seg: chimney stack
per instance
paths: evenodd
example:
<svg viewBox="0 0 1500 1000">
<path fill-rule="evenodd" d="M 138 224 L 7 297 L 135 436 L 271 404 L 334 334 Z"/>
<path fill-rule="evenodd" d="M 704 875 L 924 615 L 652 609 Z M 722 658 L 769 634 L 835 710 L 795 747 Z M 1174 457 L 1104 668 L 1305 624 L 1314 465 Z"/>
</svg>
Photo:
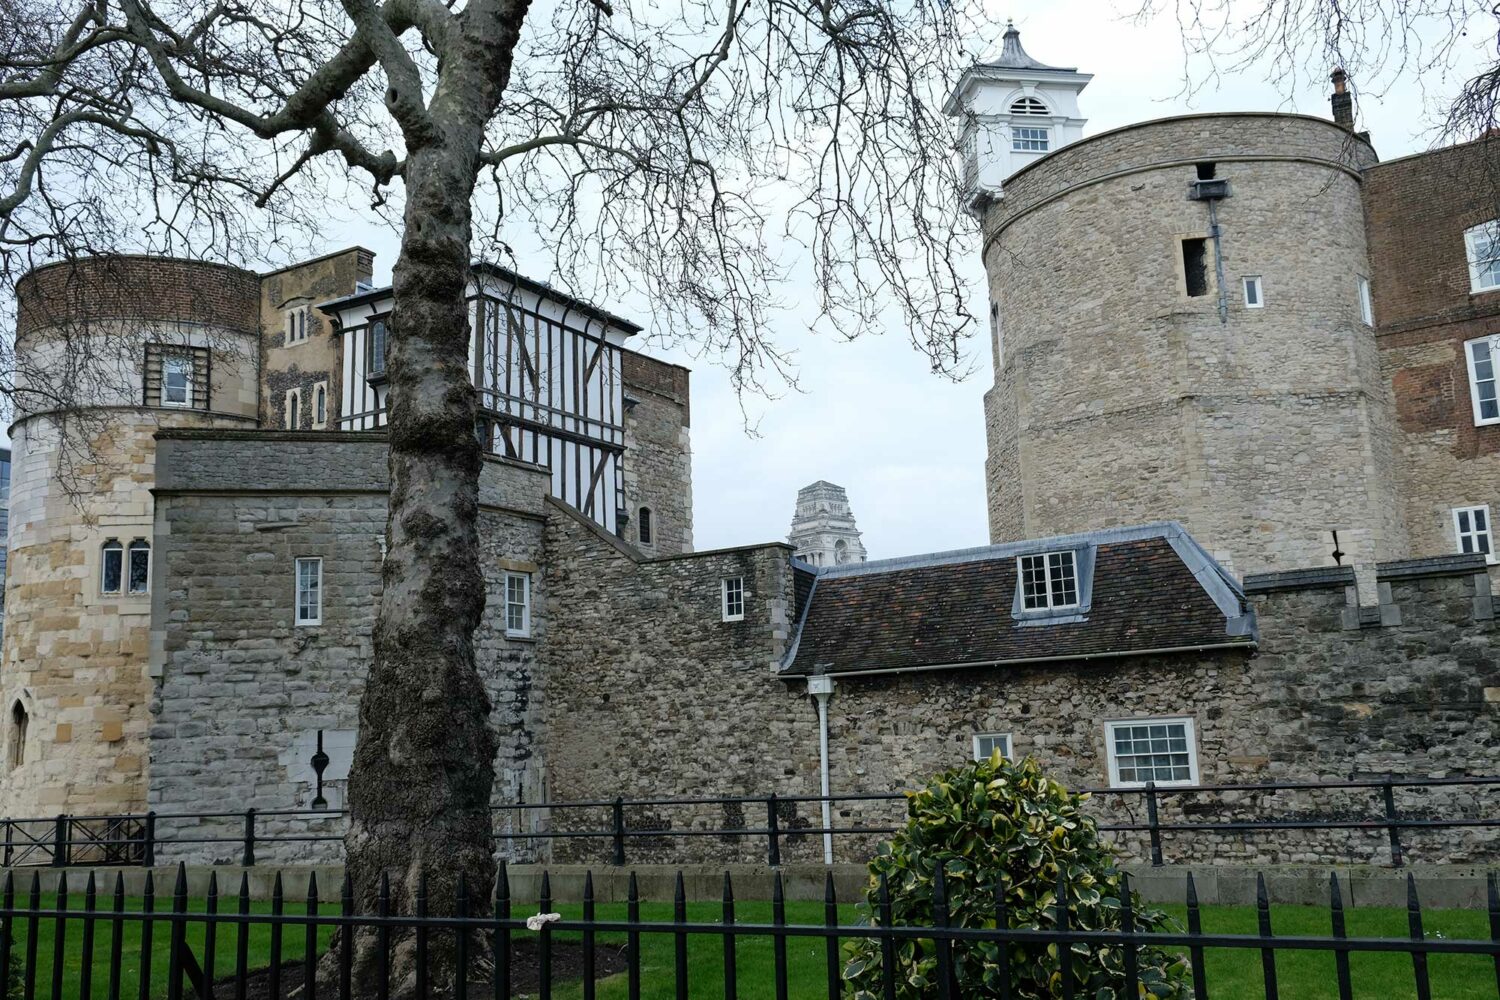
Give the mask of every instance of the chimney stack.
<svg viewBox="0 0 1500 1000">
<path fill-rule="evenodd" d="M 1341 67 L 1335 69 L 1331 75 L 1334 91 L 1331 97 L 1331 103 L 1334 123 L 1349 131 L 1354 131 L 1353 97 L 1347 90 L 1347 75 Z"/>
</svg>

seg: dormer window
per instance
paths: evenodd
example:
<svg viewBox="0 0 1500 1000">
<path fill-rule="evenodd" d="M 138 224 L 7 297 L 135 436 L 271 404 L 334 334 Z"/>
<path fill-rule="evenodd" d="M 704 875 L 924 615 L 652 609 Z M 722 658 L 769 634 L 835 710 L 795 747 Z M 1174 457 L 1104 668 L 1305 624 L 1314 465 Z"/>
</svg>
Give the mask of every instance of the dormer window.
<svg viewBox="0 0 1500 1000">
<path fill-rule="evenodd" d="M 1014 115 L 1025 115 L 1042 116 L 1048 114 L 1048 110 L 1042 101 L 1034 97 L 1023 97 L 1014 101 L 1010 107 L 1010 113 Z"/>
<path fill-rule="evenodd" d="M 1018 566 L 1023 610 L 1029 611 L 1074 608 L 1079 605 L 1079 593 L 1076 554 L 1070 550 L 1030 555 L 1019 557 Z"/>
</svg>

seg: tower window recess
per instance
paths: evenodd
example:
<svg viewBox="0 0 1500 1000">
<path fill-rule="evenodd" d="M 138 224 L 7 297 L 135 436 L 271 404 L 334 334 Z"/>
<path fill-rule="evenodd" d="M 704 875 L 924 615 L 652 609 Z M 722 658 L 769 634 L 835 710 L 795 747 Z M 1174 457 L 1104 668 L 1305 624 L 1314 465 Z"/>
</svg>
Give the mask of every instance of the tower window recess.
<svg viewBox="0 0 1500 1000">
<path fill-rule="evenodd" d="M 1207 295 L 1209 291 L 1207 238 L 1185 238 L 1181 242 L 1181 248 L 1186 294 L 1190 297 L 1201 297 Z"/>
<path fill-rule="evenodd" d="M 108 539 L 101 548 L 101 576 L 100 589 L 102 594 L 119 594 L 122 588 L 124 557 L 124 547 L 117 539 Z"/>
<path fill-rule="evenodd" d="M 160 344 L 147 344 L 144 364 L 143 405 L 177 408 L 207 408 L 209 404 L 209 352 L 207 348 Z"/>
<path fill-rule="evenodd" d="M 1014 115 L 1029 115 L 1040 116 L 1048 114 L 1048 110 L 1042 101 L 1034 97 L 1023 97 L 1014 101 L 1010 107 L 1010 113 Z"/>
<path fill-rule="evenodd" d="M 149 588 L 150 543 L 143 539 L 135 539 L 130 544 L 128 551 L 128 591 L 132 594 L 146 594 Z"/>
<path fill-rule="evenodd" d="M 1215 179 L 1216 173 L 1216 163 L 1212 162 L 1200 162 L 1196 164 L 1196 175 L 1198 180 L 1210 180 Z"/>
<path fill-rule="evenodd" d="M 1500 348 L 1500 335 L 1473 340 L 1466 343 L 1465 350 L 1468 367 L 1474 422 L 1476 426 L 1500 423 L 1500 401 L 1497 397 L 1497 382 L 1495 368 L 1496 353 Z"/>
<path fill-rule="evenodd" d="M 1046 152 L 1049 148 L 1049 130 L 1045 128 L 1033 127 L 1012 127 L 1012 151 L 1037 152 Z"/>
<path fill-rule="evenodd" d="M 640 544 L 648 545 L 653 543 L 654 533 L 653 517 L 651 509 L 643 506 L 639 509 L 638 518 L 638 540 Z"/>
<path fill-rule="evenodd" d="M 13 705 L 9 728 L 8 765 L 13 769 L 23 764 L 25 759 L 25 746 L 29 724 L 29 715 L 18 699 Z"/>
<path fill-rule="evenodd" d="M 1264 307 L 1264 301 L 1261 276 L 1252 275 L 1243 277 L 1244 303 L 1246 307 L 1256 309 Z"/>
<path fill-rule="evenodd" d="M 1079 605 L 1076 554 L 1072 550 L 1066 551 L 1026 555 L 1018 558 L 1018 572 L 1020 577 L 1023 611 L 1073 607 Z"/>
<path fill-rule="evenodd" d="M 1467 554 L 1476 553 L 1485 555 L 1487 562 L 1496 562 L 1490 520 L 1490 511 L 1488 505 L 1454 508 L 1453 513 L 1455 532 L 1459 552 Z"/>
<path fill-rule="evenodd" d="M 744 603 L 743 577 L 734 577 L 721 579 L 722 620 L 727 622 L 743 620 L 745 608 Z"/>
</svg>

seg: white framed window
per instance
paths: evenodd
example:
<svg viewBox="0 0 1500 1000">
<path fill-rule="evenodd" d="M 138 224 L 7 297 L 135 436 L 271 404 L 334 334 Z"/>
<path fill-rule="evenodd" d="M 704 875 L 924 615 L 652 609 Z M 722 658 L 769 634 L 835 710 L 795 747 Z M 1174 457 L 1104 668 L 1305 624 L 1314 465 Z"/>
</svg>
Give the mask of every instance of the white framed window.
<svg viewBox="0 0 1500 1000">
<path fill-rule="evenodd" d="M 1471 506 L 1454 508 L 1452 512 L 1458 551 L 1465 554 L 1474 553 L 1483 554 L 1488 562 L 1493 563 L 1497 561 L 1494 549 L 1489 505 Z"/>
<path fill-rule="evenodd" d="M 144 539 L 132 540 L 128 548 L 127 577 L 128 592 L 132 594 L 145 594 L 149 591 L 150 543 Z"/>
<path fill-rule="evenodd" d="M 316 625 L 321 623 L 322 567 L 322 558 L 299 558 L 295 559 L 295 621 L 297 625 Z"/>
<path fill-rule="evenodd" d="M 1242 278 L 1244 301 L 1246 308 L 1258 309 L 1264 307 L 1264 300 L 1261 275 L 1249 275 Z"/>
<path fill-rule="evenodd" d="M 745 612 L 743 577 L 733 577 L 721 579 L 721 595 L 722 621 L 743 621 Z"/>
<path fill-rule="evenodd" d="M 301 391 L 299 387 L 286 391 L 286 427 L 290 430 L 300 429 L 301 417 Z"/>
<path fill-rule="evenodd" d="M 311 306 L 303 305 L 286 310 L 284 314 L 285 318 L 285 341 L 288 346 L 304 342 L 308 339 L 311 316 Z"/>
<path fill-rule="evenodd" d="M 1028 126 L 1012 126 L 1012 151 L 1039 151 L 1044 152 L 1049 149 L 1049 129 L 1040 127 Z"/>
<path fill-rule="evenodd" d="M 1076 554 L 1072 549 L 1058 552 L 1042 553 L 1020 556 L 1017 561 L 1021 590 L 1021 607 L 1023 611 L 1033 611 L 1076 607 L 1079 603 Z"/>
<path fill-rule="evenodd" d="M 504 579 L 505 589 L 505 630 L 508 637 L 531 637 L 531 574 L 521 572 L 507 572 Z"/>
<path fill-rule="evenodd" d="M 124 575 L 124 546 L 116 539 L 107 539 L 101 547 L 101 567 L 100 588 L 101 594 L 119 594 L 122 590 Z"/>
<path fill-rule="evenodd" d="M 1493 220 L 1471 228 L 1465 232 L 1466 249 L 1471 285 L 1471 292 L 1475 293 L 1500 289 L 1500 220 Z"/>
<path fill-rule="evenodd" d="M 312 428 L 317 429 L 322 429 L 326 427 L 327 421 L 327 383 L 318 383 L 314 388 L 314 392 L 312 419 Z"/>
<path fill-rule="evenodd" d="M 181 355 L 170 355 L 163 358 L 162 371 L 161 402 L 163 406 L 191 407 L 193 392 L 193 358 Z"/>
<path fill-rule="evenodd" d="M 1374 326 L 1373 304 L 1369 279 L 1363 276 L 1357 276 L 1357 288 L 1361 321 L 1368 326 Z"/>
<path fill-rule="evenodd" d="M 1197 785 L 1199 776 L 1194 721 L 1187 717 L 1119 720 L 1105 723 L 1110 785 L 1114 787 L 1138 787 L 1150 782 L 1160 785 Z"/>
<path fill-rule="evenodd" d="M 973 737 L 973 756 L 976 761 L 988 761 L 997 749 L 1003 758 L 1011 761 L 1011 734 L 987 733 L 976 733 Z"/>
<path fill-rule="evenodd" d="M 1497 384 L 1495 368 L 1496 357 L 1500 352 L 1500 334 L 1466 342 L 1465 352 L 1468 369 L 1474 420 L 1475 426 L 1500 423 L 1500 401 L 1497 397 Z"/>
</svg>

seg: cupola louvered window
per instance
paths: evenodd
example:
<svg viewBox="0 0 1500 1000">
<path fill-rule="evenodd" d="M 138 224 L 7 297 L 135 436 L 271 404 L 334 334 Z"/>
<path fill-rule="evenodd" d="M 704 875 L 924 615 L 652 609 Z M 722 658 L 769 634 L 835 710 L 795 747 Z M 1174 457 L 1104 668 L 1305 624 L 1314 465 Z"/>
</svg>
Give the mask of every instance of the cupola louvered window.
<svg viewBox="0 0 1500 1000">
<path fill-rule="evenodd" d="M 1045 115 L 1049 113 L 1047 108 L 1039 99 L 1032 97 L 1022 97 L 1013 102 L 1010 108 L 1011 115 Z"/>
</svg>

